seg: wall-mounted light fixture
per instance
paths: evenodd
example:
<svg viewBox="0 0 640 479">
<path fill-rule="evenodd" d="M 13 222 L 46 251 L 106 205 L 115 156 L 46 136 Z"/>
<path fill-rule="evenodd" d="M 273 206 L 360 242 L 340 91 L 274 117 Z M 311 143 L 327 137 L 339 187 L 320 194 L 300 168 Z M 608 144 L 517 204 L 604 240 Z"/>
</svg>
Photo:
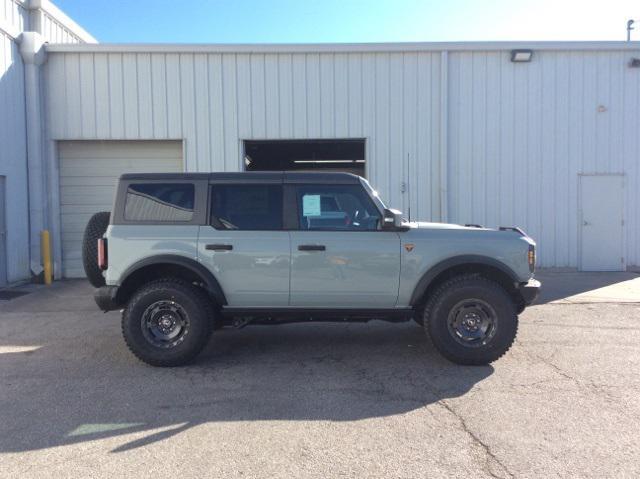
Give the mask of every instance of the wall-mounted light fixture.
<svg viewBox="0 0 640 479">
<path fill-rule="evenodd" d="M 629 67 L 632 68 L 640 68 L 640 58 L 632 58 L 629 62 Z"/>
<path fill-rule="evenodd" d="M 530 62 L 532 58 L 533 54 L 533 50 L 523 49 L 517 50 L 511 50 L 511 62 L 518 63 Z"/>
</svg>

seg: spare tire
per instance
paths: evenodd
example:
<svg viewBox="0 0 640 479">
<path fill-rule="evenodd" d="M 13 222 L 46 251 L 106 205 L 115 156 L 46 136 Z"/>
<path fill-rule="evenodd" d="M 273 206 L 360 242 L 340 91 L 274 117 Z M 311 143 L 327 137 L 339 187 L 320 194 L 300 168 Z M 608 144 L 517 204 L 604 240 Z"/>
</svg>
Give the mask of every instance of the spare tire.
<svg viewBox="0 0 640 479">
<path fill-rule="evenodd" d="M 97 240 L 103 237 L 109 224 L 110 218 L 110 212 L 98 212 L 91 217 L 85 229 L 82 246 L 82 260 L 85 273 L 90 283 L 97 288 L 105 285 L 105 280 L 98 265 L 98 261 Z"/>
</svg>

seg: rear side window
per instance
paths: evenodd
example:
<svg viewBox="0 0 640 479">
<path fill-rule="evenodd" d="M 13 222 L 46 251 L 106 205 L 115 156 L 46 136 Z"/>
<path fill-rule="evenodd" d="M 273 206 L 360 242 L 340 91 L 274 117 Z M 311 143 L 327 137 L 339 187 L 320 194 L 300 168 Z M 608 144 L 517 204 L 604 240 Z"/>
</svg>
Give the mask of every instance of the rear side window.
<svg viewBox="0 0 640 479">
<path fill-rule="evenodd" d="M 194 213 L 194 207 L 195 189 L 193 184 L 185 183 L 141 183 L 128 185 L 124 213 L 124 218 L 129 221 L 185 222 L 191 221 Z"/>
<path fill-rule="evenodd" d="M 211 203 L 211 224 L 218 229 L 247 230 L 281 230 L 283 226 L 283 194 L 281 185 L 248 185 L 216 185 L 212 186 Z"/>
</svg>

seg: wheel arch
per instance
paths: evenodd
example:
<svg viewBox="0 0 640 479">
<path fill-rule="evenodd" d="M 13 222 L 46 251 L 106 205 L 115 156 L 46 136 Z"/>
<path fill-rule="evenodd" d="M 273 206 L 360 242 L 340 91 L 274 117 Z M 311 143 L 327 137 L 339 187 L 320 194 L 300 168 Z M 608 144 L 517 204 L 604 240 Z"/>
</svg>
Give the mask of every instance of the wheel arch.
<svg viewBox="0 0 640 479">
<path fill-rule="evenodd" d="M 197 283 L 206 290 L 217 305 L 224 306 L 227 302 L 223 289 L 217 279 L 205 266 L 193 259 L 177 255 L 164 254 L 143 259 L 135 263 L 125 270 L 121 277 L 124 278 L 119 285 L 116 299 L 120 304 L 124 304 L 135 290 L 151 278 L 157 278 L 165 276 L 179 278 L 192 283 Z"/>
<path fill-rule="evenodd" d="M 516 286 L 518 282 L 518 276 L 511 268 L 502 262 L 493 258 L 479 255 L 462 255 L 449 258 L 438 263 L 425 272 L 416 285 L 412 294 L 410 301 L 410 306 L 415 307 L 423 303 L 431 291 L 444 281 L 454 276 L 462 274 L 478 274 L 482 276 L 495 281 L 505 288 L 510 294 L 514 295 L 517 293 Z"/>
</svg>

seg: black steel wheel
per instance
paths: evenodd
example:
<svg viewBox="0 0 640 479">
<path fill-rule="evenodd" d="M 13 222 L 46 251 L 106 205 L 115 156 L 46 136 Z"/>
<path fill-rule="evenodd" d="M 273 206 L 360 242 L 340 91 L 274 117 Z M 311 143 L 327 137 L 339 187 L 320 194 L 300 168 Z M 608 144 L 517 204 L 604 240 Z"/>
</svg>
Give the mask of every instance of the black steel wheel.
<svg viewBox="0 0 640 479">
<path fill-rule="evenodd" d="M 508 351 L 515 339 L 518 325 L 518 320 L 515 303 L 502 286 L 488 279 L 478 276 L 458 276 L 441 284 L 428 300 L 424 308 L 423 319 L 425 329 L 437 350 L 445 357 L 455 363 L 467 365 L 483 365 L 495 361 Z"/>
<path fill-rule="evenodd" d="M 182 280 L 174 278 L 165 278 L 150 283 L 142 287 L 132 296 L 123 312 L 122 321 L 122 330 L 125 341 L 132 353 L 142 361 L 155 366 L 167 367 L 184 365 L 193 360 L 205 346 L 212 332 L 215 319 L 215 313 L 212 302 L 203 290 Z"/>
</svg>

